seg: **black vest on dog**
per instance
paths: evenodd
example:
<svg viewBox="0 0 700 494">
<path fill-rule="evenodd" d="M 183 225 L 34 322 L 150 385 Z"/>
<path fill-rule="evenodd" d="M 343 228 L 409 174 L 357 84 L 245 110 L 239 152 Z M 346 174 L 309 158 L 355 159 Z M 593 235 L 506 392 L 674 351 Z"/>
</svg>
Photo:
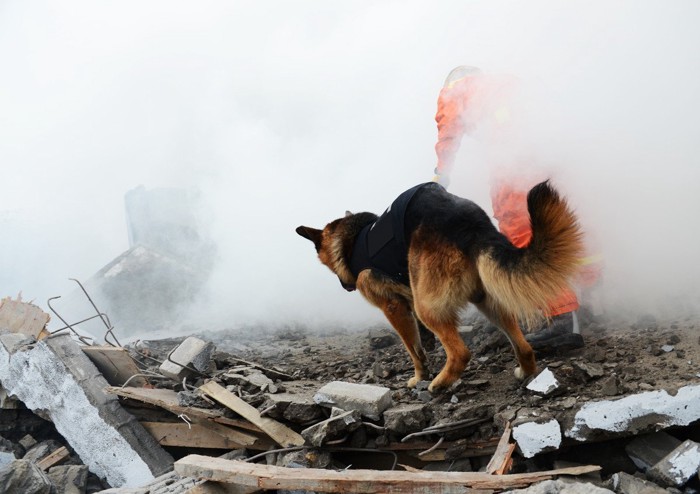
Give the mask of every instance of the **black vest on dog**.
<svg viewBox="0 0 700 494">
<path fill-rule="evenodd" d="M 363 269 L 371 269 L 375 270 L 399 283 L 409 286 L 408 261 L 408 245 L 404 219 L 406 210 L 415 193 L 421 188 L 435 182 L 428 182 L 414 187 L 402 193 L 376 221 L 364 227 L 356 238 L 349 263 L 349 269 L 356 278 Z M 348 285 L 341 283 L 346 290 L 351 291 L 355 289 L 355 285 Z"/>
</svg>

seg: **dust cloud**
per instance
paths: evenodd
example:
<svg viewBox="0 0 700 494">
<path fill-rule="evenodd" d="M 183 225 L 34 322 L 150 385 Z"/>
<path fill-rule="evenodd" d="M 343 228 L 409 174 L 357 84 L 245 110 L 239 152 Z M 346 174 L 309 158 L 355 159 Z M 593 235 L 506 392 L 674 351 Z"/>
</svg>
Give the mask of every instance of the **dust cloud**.
<svg viewBox="0 0 700 494">
<path fill-rule="evenodd" d="M 7 2 L 0 3 L 0 160 L 4 174 L 0 184 L 0 296 L 19 293 L 45 308 L 46 298 L 74 289 L 68 278 L 87 279 L 128 248 L 123 195 L 139 185 L 200 190 L 212 215 L 206 221 L 217 247 L 216 264 L 205 290 L 182 326 L 215 328 L 255 324 L 302 324 L 314 327 L 360 327 L 383 318 L 356 293 L 348 294 L 317 260 L 312 245 L 293 232 L 299 224 L 319 227 L 348 210 L 381 212 L 400 191 L 433 177 L 436 102 L 444 77 L 457 64 L 477 65 L 487 72 L 515 75 L 529 89 L 527 131 L 536 162 L 568 196 L 606 262 L 602 296 L 608 311 L 686 315 L 697 309 L 700 273 L 696 256 L 700 177 L 698 128 L 700 65 L 694 53 L 700 38 L 694 22 L 700 12 L 697 2 L 622 1 L 618 2 L 491 1 L 426 3 L 389 1 L 334 4 L 311 2 L 147 2 Z M 466 137 L 456 164 L 451 190 L 475 200 L 490 211 L 484 143 Z"/>
</svg>

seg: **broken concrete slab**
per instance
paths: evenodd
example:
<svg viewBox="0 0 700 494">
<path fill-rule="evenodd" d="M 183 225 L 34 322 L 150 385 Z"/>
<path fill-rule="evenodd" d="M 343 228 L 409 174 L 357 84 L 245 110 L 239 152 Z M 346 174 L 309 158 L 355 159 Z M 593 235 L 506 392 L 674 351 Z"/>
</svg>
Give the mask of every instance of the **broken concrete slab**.
<svg viewBox="0 0 700 494">
<path fill-rule="evenodd" d="M 670 487 L 682 487 L 697 473 L 700 468 L 700 444 L 690 440 L 686 440 L 650 469 L 647 472 L 648 478 L 660 484 Z"/>
<path fill-rule="evenodd" d="M 546 368 L 536 376 L 526 387 L 528 389 L 536 393 L 546 396 L 551 394 L 559 388 L 559 382 L 549 368 Z"/>
<path fill-rule="evenodd" d="M 391 406 L 392 398 L 392 394 L 389 388 L 364 384 L 358 384 L 341 381 L 334 381 L 325 385 L 318 390 L 314 397 L 314 401 L 318 404 L 324 406 L 334 406 L 346 410 L 357 410 L 364 416 L 374 420 L 379 420 L 383 412 Z"/>
<path fill-rule="evenodd" d="M 61 335 L 43 340 L 27 346 L 18 346 L 13 334 L 0 335 L 0 361 L 5 362 L 0 368 L 0 381 L 6 389 L 21 400 L 29 409 L 45 411 L 57 429 L 92 472 L 105 479 L 113 486 L 134 486 L 139 485 L 168 470 L 172 464 L 172 459 L 137 421 L 121 407 L 116 396 L 104 393 L 108 383 L 69 335 Z"/>
<path fill-rule="evenodd" d="M 634 439 L 625 446 L 625 450 L 627 454 L 640 471 L 644 472 L 655 465 L 682 443 L 680 440 L 663 431 L 659 431 L 651 434 L 642 435 Z"/>
<path fill-rule="evenodd" d="M 301 431 L 301 435 L 305 439 L 307 443 L 317 447 L 321 447 L 328 442 L 341 437 L 357 429 L 361 424 L 361 416 L 359 412 L 355 410 L 345 411 L 334 407 L 331 417 L 308 428 Z"/>
<path fill-rule="evenodd" d="M 610 484 L 615 492 L 623 494 L 668 494 L 668 491 L 654 483 L 624 472 L 620 472 L 613 475 L 610 480 Z"/>
<path fill-rule="evenodd" d="M 52 483 L 56 488 L 58 492 L 65 494 L 81 494 L 85 493 L 88 476 L 88 467 L 84 465 L 68 465 L 66 466 L 55 466 L 49 469 L 48 476 Z"/>
<path fill-rule="evenodd" d="M 184 377 L 189 377 L 198 373 L 206 373 L 210 370 L 212 353 L 215 351 L 215 345 L 211 342 L 206 341 L 192 336 L 187 338 L 175 349 L 171 353 L 168 359 L 161 364 L 159 370 L 162 374 L 171 378 L 177 381 L 181 381 Z"/>
<path fill-rule="evenodd" d="M 383 415 L 384 419 L 384 427 L 388 430 L 397 434 L 403 435 L 419 431 L 423 429 L 428 425 L 429 419 L 427 412 L 427 406 L 424 404 L 402 404 L 384 411 Z"/>
<path fill-rule="evenodd" d="M 522 455 L 527 458 L 531 458 L 540 453 L 557 449 L 561 445 L 562 439 L 561 428 L 556 419 L 540 419 L 523 421 L 517 420 L 513 425 L 512 435 Z"/>
<path fill-rule="evenodd" d="M 307 424 L 323 417 L 323 409 L 313 401 L 313 394 L 309 392 L 303 393 L 279 393 L 266 395 L 266 401 L 263 408 L 270 410 L 267 415 L 273 418 L 279 419 L 282 418 L 296 424 Z M 274 404 L 274 408 L 270 409 L 271 408 Z"/>
<path fill-rule="evenodd" d="M 36 465 L 30 461 L 26 460 L 14 460 L 13 462 L 0 468 L 0 492 L 11 493 L 36 494 L 50 494 L 54 492 L 52 483 L 47 475 Z"/>
<path fill-rule="evenodd" d="M 586 403 L 573 413 L 573 417 L 567 420 L 564 435 L 578 441 L 587 441 L 618 436 L 626 436 L 658 430 L 673 426 L 685 426 L 700 419 L 700 385 L 683 386 L 674 394 L 661 390 L 640 393 L 613 400 L 606 400 Z"/>
</svg>

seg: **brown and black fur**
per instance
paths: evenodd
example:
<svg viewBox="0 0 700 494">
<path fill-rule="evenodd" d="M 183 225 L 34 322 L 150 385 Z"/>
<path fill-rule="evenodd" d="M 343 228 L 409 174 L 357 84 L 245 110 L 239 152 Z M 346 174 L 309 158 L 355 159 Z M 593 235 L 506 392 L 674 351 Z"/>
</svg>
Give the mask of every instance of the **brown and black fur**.
<svg viewBox="0 0 700 494">
<path fill-rule="evenodd" d="M 426 186 L 415 194 L 405 213 L 410 286 L 403 285 L 372 269 L 364 269 L 355 279 L 348 266 L 355 238 L 363 226 L 376 220 L 377 216 L 371 213 L 349 214 L 330 223 L 322 230 L 301 226 L 296 229 L 297 233 L 313 242 L 322 263 L 329 267 L 344 283 L 353 284 L 368 301 L 382 310 L 403 341 L 415 366 L 415 376 L 408 381 L 409 388 L 428 378 L 427 359 L 419 338 L 417 318 L 438 337 L 446 352 L 447 362 L 429 386 L 431 391 L 448 387 L 460 377 L 472 355 L 458 333 L 459 313 L 470 302 L 507 335 L 520 365 L 514 373 L 521 379 L 536 373 L 535 357 L 519 326 L 518 321 L 534 322 L 540 316 L 541 310 L 568 285 L 569 278 L 575 273 L 582 248 L 581 232 L 574 214 L 547 181 L 531 188 L 527 200 L 533 233 L 532 242 L 526 248 L 516 248 L 494 226 L 485 212 L 472 201 L 452 195 L 439 185 Z"/>
</svg>

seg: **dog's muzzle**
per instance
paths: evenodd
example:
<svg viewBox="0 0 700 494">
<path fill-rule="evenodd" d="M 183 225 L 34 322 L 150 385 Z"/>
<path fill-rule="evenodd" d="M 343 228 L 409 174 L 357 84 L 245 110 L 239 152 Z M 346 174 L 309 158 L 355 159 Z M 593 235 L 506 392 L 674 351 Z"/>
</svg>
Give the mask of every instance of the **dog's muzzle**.
<svg viewBox="0 0 700 494">
<path fill-rule="evenodd" d="M 354 284 L 349 284 L 345 283 L 339 278 L 341 285 L 345 290 L 351 292 L 356 290 L 356 285 Z"/>
</svg>

